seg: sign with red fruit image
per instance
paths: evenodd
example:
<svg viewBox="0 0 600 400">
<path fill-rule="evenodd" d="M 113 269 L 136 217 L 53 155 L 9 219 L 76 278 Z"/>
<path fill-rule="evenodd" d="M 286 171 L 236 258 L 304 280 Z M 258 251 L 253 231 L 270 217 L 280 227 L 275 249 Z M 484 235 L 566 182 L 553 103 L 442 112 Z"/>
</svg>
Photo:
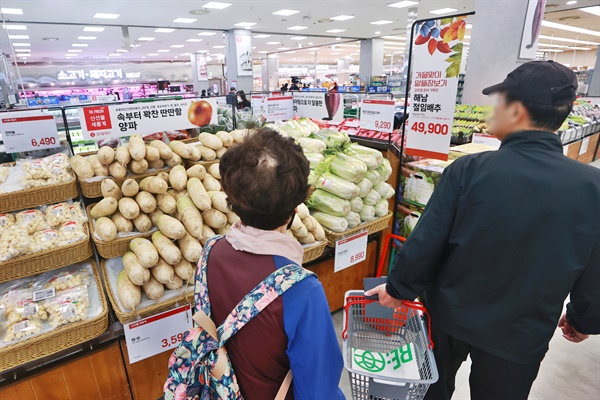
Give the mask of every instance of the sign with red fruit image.
<svg viewBox="0 0 600 400">
<path fill-rule="evenodd" d="M 410 96 L 408 100 L 410 106 L 409 117 L 407 124 L 408 132 L 406 146 L 406 153 L 410 155 L 447 160 L 449 151 L 458 84 L 458 77 L 460 72 L 466 25 L 466 16 L 460 16 L 424 21 L 416 25 L 412 66 Z"/>
</svg>

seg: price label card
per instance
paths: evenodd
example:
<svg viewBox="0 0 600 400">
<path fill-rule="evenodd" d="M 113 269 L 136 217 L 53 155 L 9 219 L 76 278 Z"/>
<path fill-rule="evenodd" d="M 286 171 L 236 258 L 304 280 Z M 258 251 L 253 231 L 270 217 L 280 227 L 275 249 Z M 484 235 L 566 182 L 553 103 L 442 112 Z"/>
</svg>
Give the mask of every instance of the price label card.
<svg viewBox="0 0 600 400">
<path fill-rule="evenodd" d="M 368 231 L 364 231 L 344 239 L 342 239 L 336 242 L 335 251 L 334 273 L 342 270 L 366 260 L 368 235 Z"/>
<path fill-rule="evenodd" d="M 190 330 L 192 324 L 191 305 L 185 305 L 123 326 L 127 343 L 127 347 L 130 363 L 134 363 L 145 359 L 166 351 L 175 349 L 182 340 L 184 332 Z"/>
<path fill-rule="evenodd" d="M 59 147 L 60 145 L 56 123 L 52 114 L 40 111 L 25 111 L 9 113 L 1 117 L 1 131 L 6 153 L 14 153 Z"/>
<path fill-rule="evenodd" d="M 587 153 L 589 145 L 590 139 L 590 137 L 587 137 L 582 140 L 582 143 L 580 148 L 579 155 L 583 155 L 583 154 Z"/>
<path fill-rule="evenodd" d="M 393 131 L 395 108 L 395 103 L 391 100 L 374 100 L 366 99 L 361 102 L 360 124 L 361 128 L 371 130 L 389 133 Z"/>
</svg>

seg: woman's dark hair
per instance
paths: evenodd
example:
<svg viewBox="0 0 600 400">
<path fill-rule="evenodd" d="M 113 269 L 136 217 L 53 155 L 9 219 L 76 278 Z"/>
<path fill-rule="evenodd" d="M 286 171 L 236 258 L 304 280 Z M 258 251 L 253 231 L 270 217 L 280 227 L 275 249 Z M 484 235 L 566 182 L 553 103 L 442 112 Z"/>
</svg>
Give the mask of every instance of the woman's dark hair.
<svg viewBox="0 0 600 400">
<path fill-rule="evenodd" d="M 301 147 L 295 144 L 293 139 L 283 137 L 273 130 L 266 128 L 261 128 L 248 135 L 243 143 L 231 147 L 220 160 L 221 183 L 233 210 L 240 218 L 243 224 L 265 230 L 273 230 L 288 223 L 296 207 L 306 199 L 308 192 L 309 163 L 302 151 Z"/>
<path fill-rule="evenodd" d="M 246 101 L 247 99 L 245 92 L 242 90 L 241 90 L 237 92 L 237 95 L 239 95 L 242 101 Z"/>
<path fill-rule="evenodd" d="M 555 106 L 535 103 L 521 100 L 513 97 L 506 93 L 506 99 L 508 104 L 517 101 L 521 102 L 527 111 L 529 115 L 531 123 L 534 127 L 554 132 L 560 128 L 572 110 L 573 104 Z"/>
</svg>

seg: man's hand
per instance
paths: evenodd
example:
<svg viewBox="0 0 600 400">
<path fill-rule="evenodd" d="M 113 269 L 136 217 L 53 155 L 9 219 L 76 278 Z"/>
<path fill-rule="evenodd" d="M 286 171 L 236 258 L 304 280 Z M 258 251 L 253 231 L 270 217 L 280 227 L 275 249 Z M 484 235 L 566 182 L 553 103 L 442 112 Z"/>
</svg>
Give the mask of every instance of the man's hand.
<svg viewBox="0 0 600 400">
<path fill-rule="evenodd" d="M 574 343 L 579 343 L 589 338 L 589 335 L 579 333 L 568 323 L 566 315 L 564 313 L 559 322 L 558 327 L 560 327 L 563 333 L 563 337 L 567 340 Z"/>
<path fill-rule="evenodd" d="M 365 291 L 365 296 L 369 296 L 378 295 L 379 303 L 383 306 L 390 308 L 397 308 L 402 306 L 402 300 L 399 300 L 393 297 L 388 294 L 386 288 L 386 284 L 382 284 L 366 292 Z"/>
</svg>

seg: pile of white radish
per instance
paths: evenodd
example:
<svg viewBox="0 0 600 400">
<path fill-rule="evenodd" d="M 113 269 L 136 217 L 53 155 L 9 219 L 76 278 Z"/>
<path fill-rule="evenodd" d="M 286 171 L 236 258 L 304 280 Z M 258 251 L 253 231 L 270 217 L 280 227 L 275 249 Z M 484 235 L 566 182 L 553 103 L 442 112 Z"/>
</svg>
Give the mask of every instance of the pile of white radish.
<svg viewBox="0 0 600 400">
<path fill-rule="evenodd" d="M 305 204 L 300 204 L 297 209 L 291 228 L 285 232 L 290 236 L 290 237 L 296 238 L 301 244 L 311 244 L 326 240 L 325 232 L 322 226 L 314 217 L 309 214 L 309 210 Z"/>
</svg>

